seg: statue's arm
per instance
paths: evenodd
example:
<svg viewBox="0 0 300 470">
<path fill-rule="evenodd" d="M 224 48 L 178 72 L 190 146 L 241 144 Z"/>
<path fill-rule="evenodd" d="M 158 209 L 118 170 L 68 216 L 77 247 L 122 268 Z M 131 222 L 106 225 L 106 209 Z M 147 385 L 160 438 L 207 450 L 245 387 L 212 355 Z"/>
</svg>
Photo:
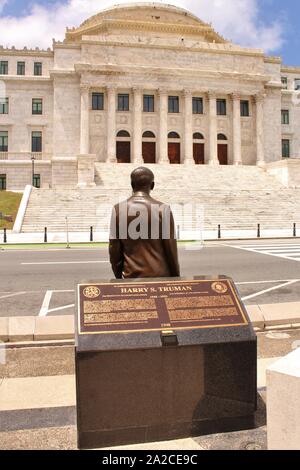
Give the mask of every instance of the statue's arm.
<svg viewBox="0 0 300 470">
<path fill-rule="evenodd" d="M 124 262 L 124 258 L 121 240 L 119 238 L 118 222 L 119 218 L 118 213 L 118 208 L 114 206 L 112 213 L 110 227 L 109 252 L 109 256 L 112 269 L 117 279 L 122 279 L 123 267 Z"/>
<path fill-rule="evenodd" d="M 178 253 L 176 236 L 174 218 L 172 212 L 168 206 L 167 210 L 169 218 L 170 228 L 170 237 L 166 239 L 163 239 L 164 248 L 170 271 L 172 277 L 180 277 L 180 268 L 178 258 Z"/>
<path fill-rule="evenodd" d="M 118 279 L 122 279 L 123 265 L 124 261 L 122 248 L 121 241 L 119 240 L 113 239 L 115 240 L 110 240 L 109 245 L 109 253 L 111 266 L 116 278 Z"/>
</svg>

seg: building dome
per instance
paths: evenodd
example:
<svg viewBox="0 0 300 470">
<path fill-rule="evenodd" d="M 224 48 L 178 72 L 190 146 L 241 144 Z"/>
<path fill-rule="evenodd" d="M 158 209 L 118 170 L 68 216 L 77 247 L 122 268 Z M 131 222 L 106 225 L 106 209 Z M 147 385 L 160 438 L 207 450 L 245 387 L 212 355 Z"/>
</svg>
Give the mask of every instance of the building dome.
<svg viewBox="0 0 300 470">
<path fill-rule="evenodd" d="M 67 28 L 66 39 L 69 41 L 79 41 L 83 35 L 93 35 L 105 33 L 111 28 L 116 27 L 123 30 L 176 32 L 182 34 L 204 36 L 210 42 L 223 43 L 228 42 L 213 30 L 210 24 L 205 23 L 187 10 L 172 5 L 157 3 L 132 3 L 113 6 L 98 13 L 85 20 L 79 27 L 71 29 Z"/>
</svg>

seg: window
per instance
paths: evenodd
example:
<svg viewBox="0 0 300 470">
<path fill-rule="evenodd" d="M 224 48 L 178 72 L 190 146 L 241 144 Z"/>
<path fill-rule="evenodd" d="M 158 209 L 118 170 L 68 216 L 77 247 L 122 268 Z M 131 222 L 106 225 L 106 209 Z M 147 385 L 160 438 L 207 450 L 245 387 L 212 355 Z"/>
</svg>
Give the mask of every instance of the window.
<svg viewBox="0 0 300 470">
<path fill-rule="evenodd" d="M 281 111 L 282 123 L 284 125 L 289 125 L 289 110 L 283 110 Z"/>
<path fill-rule="evenodd" d="M 283 139 L 282 142 L 282 158 L 289 158 L 290 156 L 290 141 L 287 139 Z"/>
<path fill-rule="evenodd" d="M 41 99 L 32 99 L 32 114 L 35 115 L 41 115 L 42 113 L 43 104 L 43 100 Z"/>
<path fill-rule="evenodd" d="M 7 75 L 8 73 L 8 61 L 0 61 L 0 74 L 3 75 Z"/>
<path fill-rule="evenodd" d="M 223 134 L 218 134 L 217 139 L 220 140 L 226 141 L 227 139 L 227 137 Z"/>
<path fill-rule="evenodd" d="M 193 97 L 192 103 L 193 105 L 193 114 L 203 114 L 203 99 L 201 98 Z"/>
<path fill-rule="evenodd" d="M 168 138 L 171 139 L 180 139 L 180 137 L 178 133 L 176 132 L 171 132 L 168 134 Z"/>
<path fill-rule="evenodd" d="M 227 114 L 226 105 L 226 100 L 224 99 L 217 99 L 217 115 L 225 115 Z"/>
<path fill-rule="evenodd" d="M 17 65 L 17 75 L 25 75 L 25 62 L 18 62 Z"/>
<path fill-rule="evenodd" d="M 249 101 L 245 100 L 243 100 L 240 102 L 241 110 L 241 116 L 244 117 L 249 117 L 250 114 L 249 109 Z"/>
<path fill-rule="evenodd" d="M 177 96 L 169 96 L 168 99 L 168 112 L 171 113 L 179 113 L 179 97 Z"/>
<path fill-rule="evenodd" d="M 197 132 L 193 134 L 193 139 L 196 140 L 204 140 L 204 138 L 203 134 L 202 134 L 198 132 Z"/>
<path fill-rule="evenodd" d="M 6 131 L 0 131 L 0 152 L 8 152 L 8 132 Z"/>
<path fill-rule="evenodd" d="M 146 112 L 154 112 L 154 95 L 144 95 L 143 98 L 143 111 Z"/>
<path fill-rule="evenodd" d="M 284 89 L 287 89 L 288 87 L 288 81 L 287 77 L 281 77 L 281 82 L 282 84 Z"/>
<path fill-rule="evenodd" d="M 151 131 L 145 131 L 143 134 L 143 138 L 155 138 L 155 134 Z"/>
<path fill-rule="evenodd" d="M 32 152 L 42 152 L 42 132 L 38 131 L 39 132 L 35 131 L 37 132 L 32 132 Z"/>
<path fill-rule="evenodd" d="M 41 186 L 41 179 L 40 174 L 34 174 L 33 177 L 33 186 L 36 188 L 40 188 Z"/>
<path fill-rule="evenodd" d="M 7 98 L 0 98 L 0 114 L 8 114 L 9 106 L 9 99 Z"/>
<path fill-rule="evenodd" d="M 122 130 L 117 133 L 117 137 L 128 138 L 130 138 L 130 136 L 129 132 L 125 130 Z"/>
<path fill-rule="evenodd" d="M 34 65 L 34 75 L 37 76 L 41 76 L 42 74 L 42 63 L 40 62 L 35 62 Z"/>
<path fill-rule="evenodd" d="M 118 94 L 118 111 L 129 111 L 129 94 Z"/>
<path fill-rule="evenodd" d="M 296 91 L 300 90 L 300 79 L 295 79 L 295 89 Z"/>
<path fill-rule="evenodd" d="M 104 108 L 104 94 L 102 93 L 92 93 L 92 110 L 103 110 Z"/>
<path fill-rule="evenodd" d="M 4 174 L 0 174 L 0 191 L 2 190 L 6 190 L 6 175 Z"/>
</svg>

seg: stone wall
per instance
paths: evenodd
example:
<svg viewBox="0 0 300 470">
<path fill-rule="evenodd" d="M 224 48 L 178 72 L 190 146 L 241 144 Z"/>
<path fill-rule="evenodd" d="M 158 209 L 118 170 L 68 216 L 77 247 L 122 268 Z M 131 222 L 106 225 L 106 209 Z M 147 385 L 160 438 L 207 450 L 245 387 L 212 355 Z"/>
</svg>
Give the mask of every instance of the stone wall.
<svg viewBox="0 0 300 470">
<path fill-rule="evenodd" d="M 26 185 L 32 185 L 32 166 L 31 161 L 0 161 L 0 174 L 6 174 L 6 180 L 7 190 L 16 190 L 23 191 Z M 35 162 L 35 174 L 40 174 L 41 180 L 41 188 L 48 189 L 51 185 L 52 176 L 51 173 L 51 162 Z"/>
<path fill-rule="evenodd" d="M 76 76 L 70 75 L 66 75 L 61 77 L 56 77 L 54 81 L 54 92 L 53 115 L 53 156 L 68 156 L 71 158 L 79 154 L 80 150 L 80 95 L 79 80 Z"/>
</svg>

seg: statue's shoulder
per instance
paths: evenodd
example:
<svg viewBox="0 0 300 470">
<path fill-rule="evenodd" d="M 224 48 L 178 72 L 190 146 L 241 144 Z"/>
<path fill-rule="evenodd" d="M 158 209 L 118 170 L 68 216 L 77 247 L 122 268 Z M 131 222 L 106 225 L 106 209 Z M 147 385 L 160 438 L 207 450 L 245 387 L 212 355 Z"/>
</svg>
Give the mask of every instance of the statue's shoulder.
<svg viewBox="0 0 300 470">
<path fill-rule="evenodd" d="M 150 200 L 151 198 L 151 203 L 158 205 L 162 208 L 160 209 L 166 209 L 170 207 L 169 204 L 163 202 L 158 200 L 151 197 Z"/>
</svg>

